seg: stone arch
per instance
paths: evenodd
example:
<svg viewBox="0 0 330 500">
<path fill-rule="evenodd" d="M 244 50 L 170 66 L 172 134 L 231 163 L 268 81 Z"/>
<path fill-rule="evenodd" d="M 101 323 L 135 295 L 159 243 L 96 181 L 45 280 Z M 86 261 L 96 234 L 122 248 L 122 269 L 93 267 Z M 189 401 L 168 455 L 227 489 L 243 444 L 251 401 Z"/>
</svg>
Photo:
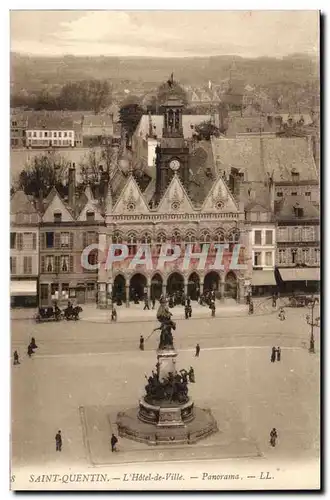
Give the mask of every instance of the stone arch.
<svg viewBox="0 0 330 500">
<path fill-rule="evenodd" d="M 205 229 L 203 229 L 200 233 L 200 242 L 203 243 L 210 243 L 211 241 L 211 235 L 209 230 Z"/>
<path fill-rule="evenodd" d="M 239 229 L 235 227 L 230 229 L 227 234 L 228 236 L 228 241 L 231 243 L 238 243 L 240 240 L 240 233 Z"/>
<path fill-rule="evenodd" d="M 220 280 L 220 276 L 218 272 L 214 271 L 210 271 L 204 275 L 204 292 L 213 291 L 217 291 L 219 290 Z"/>
<path fill-rule="evenodd" d="M 185 233 L 185 234 L 184 238 L 186 243 L 196 243 L 197 239 L 196 232 L 194 229 L 188 229 Z"/>
<path fill-rule="evenodd" d="M 123 241 L 123 235 L 121 231 L 115 230 L 113 233 L 112 238 L 112 242 L 115 244 L 121 244 Z"/>
<path fill-rule="evenodd" d="M 176 229 L 173 229 L 171 236 L 171 241 L 172 243 L 176 243 L 180 244 L 182 241 L 181 233 L 179 229 L 175 228 Z"/>
<path fill-rule="evenodd" d="M 225 232 L 223 228 L 217 228 L 213 233 L 212 237 L 213 241 L 213 242 L 218 243 L 224 243 L 226 238 L 225 237 Z"/>
<path fill-rule="evenodd" d="M 187 295 L 193 300 L 198 300 L 200 292 L 200 278 L 197 272 L 194 271 L 189 275 L 188 280 Z"/>
<path fill-rule="evenodd" d="M 151 298 L 159 299 L 162 294 L 163 288 L 163 278 L 161 274 L 162 273 L 157 272 L 152 276 L 151 281 L 151 287 L 150 294 Z"/>
<path fill-rule="evenodd" d="M 238 280 L 236 274 L 232 271 L 230 271 L 226 274 L 225 279 L 225 297 L 237 299 L 238 293 Z"/>
<path fill-rule="evenodd" d="M 115 277 L 113 281 L 112 294 L 113 300 L 119 305 L 121 305 L 121 303 L 126 301 L 126 280 L 125 276 L 121 273 L 118 273 Z"/>
<path fill-rule="evenodd" d="M 130 278 L 129 285 L 129 290 L 130 300 L 134 300 L 136 297 L 140 300 L 142 300 L 145 296 L 147 292 L 148 279 L 147 278 L 144 273 L 138 272 L 133 274 Z"/>
<path fill-rule="evenodd" d="M 137 251 L 138 240 L 138 236 L 136 232 L 137 231 L 129 231 L 127 234 L 126 238 L 128 249 L 128 254 L 131 256 L 135 255 Z"/>
<path fill-rule="evenodd" d="M 150 231 L 146 231 L 142 233 L 141 236 L 140 241 L 141 239 L 141 243 L 146 244 L 147 244 L 151 245 L 152 241 L 152 233 L 151 235 Z"/>
<path fill-rule="evenodd" d="M 167 282 L 166 285 L 167 293 L 170 294 L 177 292 L 183 292 L 184 290 L 184 286 L 185 280 L 183 274 L 177 271 L 173 271 L 167 278 Z"/>
</svg>

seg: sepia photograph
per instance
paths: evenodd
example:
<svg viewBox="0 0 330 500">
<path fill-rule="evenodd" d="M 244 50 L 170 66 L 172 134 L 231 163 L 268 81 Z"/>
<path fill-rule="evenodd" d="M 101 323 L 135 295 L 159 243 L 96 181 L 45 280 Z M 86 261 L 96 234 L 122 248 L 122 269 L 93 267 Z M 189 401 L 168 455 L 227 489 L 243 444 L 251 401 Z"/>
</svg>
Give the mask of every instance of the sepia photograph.
<svg viewBox="0 0 330 500">
<path fill-rule="evenodd" d="M 10 490 L 15 491 L 197 491 L 320 490 L 321 287 L 320 274 L 320 10 L 10 10 L 10 266 Z"/>
</svg>

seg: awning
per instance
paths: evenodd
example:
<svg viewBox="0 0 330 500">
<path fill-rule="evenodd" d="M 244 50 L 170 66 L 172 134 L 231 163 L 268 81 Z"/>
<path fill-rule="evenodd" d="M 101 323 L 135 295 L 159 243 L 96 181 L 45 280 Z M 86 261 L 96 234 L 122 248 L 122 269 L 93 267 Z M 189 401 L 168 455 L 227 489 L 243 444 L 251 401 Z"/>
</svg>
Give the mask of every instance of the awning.
<svg viewBox="0 0 330 500">
<path fill-rule="evenodd" d="M 35 280 L 26 280 L 22 281 L 18 280 L 11 280 L 10 285 L 10 292 L 11 296 L 36 296 L 37 294 L 37 281 Z"/>
<path fill-rule="evenodd" d="M 252 278 L 251 285 L 253 286 L 276 285 L 275 277 L 274 274 L 274 270 L 254 270 L 252 274 Z"/>
<path fill-rule="evenodd" d="M 314 267 L 316 268 L 285 268 L 279 269 L 280 274 L 283 281 L 320 281 L 320 268 Z"/>
</svg>

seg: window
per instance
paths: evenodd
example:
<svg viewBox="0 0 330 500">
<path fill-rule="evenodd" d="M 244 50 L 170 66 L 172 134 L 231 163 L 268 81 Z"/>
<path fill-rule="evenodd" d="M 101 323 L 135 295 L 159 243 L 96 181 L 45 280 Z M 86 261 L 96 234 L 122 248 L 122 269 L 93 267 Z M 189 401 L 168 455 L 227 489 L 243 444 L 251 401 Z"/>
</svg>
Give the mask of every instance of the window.
<svg viewBox="0 0 330 500">
<path fill-rule="evenodd" d="M 294 214 L 295 216 L 300 218 L 303 217 L 303 209 L 299 207 L 294 207 Z"/>
<path fill-rule="evenodd" d="M 263 265 L 261 263 L 261 252 L 254 252 L 254 266 L 259 266 Z"/>
<path fill-rule="evenodd" d="M 265 265 L 268 266 L 273 266 L 273 253 L 271 252 L 265 252 Z"/>
<path fill-rule="evenodd" d="M 12 121 L 12 127 L 16 127 L 17 126 L 17 122 L 16 121 Z"/>
<path fill-rule="evenodd" d="M 32 274 L 32 257 L 30 256 L 25 256 L 23 260 L 23 273 L 26 274 Z"/>
<path fill-rule="evenodd" d="M 86 233 L 86 245 L 84 245 L 84 248 L 94 243 L 97 243 L 97 233 L 94 231 L 90 231 Z"/>
<path fill-rule="evenodd" d="M 181 242 L 181 238 L 180 233 L 179 231 L 174 231 L 172 235 L 172 239 L 171 237 L 172 243 L 179 243 Z"/>
<path fill-rule="evenodd" d="M 307 264 L 309 261 L 309 248 L 303 248 L 302 251 L 302 263 Z"/>
<path fill-rule="evenodd" d="M 292 182 L 299 182 L 300 174 L 297 172 L 292 171 L 291 173 L 292 177 Z"/>
<path fill-rule="evenodd" d="M 53 248 L 54 246 L 54 232 L 46 232 L 46 248 Z"/>
<path fill-rule="evenodd" d="M 287 236 L 287 228 L 283 227 L 278 227 L 277 233 L 277 237 L 278 241 L 285 241 L 285 240 Z"/>
<path fill-rule="evenodd" d="M 59 290 L 59 284 L 57 283 L 52 283 L 51 286 L 51 294 L 52 296 L 57 294 L 58 294 Z"/>
<path fill-rule="evenodd" d="M 48 137 L 48 132 L 45 131 L 44 133 L 44 137 Z"/>
<path fill-rule="evenodd" d="M 292 264 L 296 264 L 297 262 L 297 251 L 296 249 L 292 249 L 291 252 L 291 258 Z"/>
<path fill-rule="evenodd" d="M 58 223 L 62 222 L 62 213 L 58 212 L 54 212 L 54 222 Z"/>
<path fill-rule="evenodd" d="M 86 218 L 87 222 L 91 222 L 95 221 L 95 212 L 89 211 L 87 211 L 86 216 Z"/>
<path fill-rule="evenodd" d="M 70 130 L 68 133 L 69 137 L 72 137 L 72 132 Z"/>
<path fill-rule="evenodd" d="M 261 230 L 255 230 L 254 233 L 254 244 L 257 245 L 261 245 L 261 234 L 262 234 Z"/>
<path fill-rule="evenodd" d="M 16 274 L 16 257 L 10 257 L 10 270 L 11 274 Z"/>
<path fill-rule="evenodd" d="M 33 137 L 36 138 L 37 136 L 37 134 L 35 130 L 33 133 Z"/>
<path fill-rule="evenodd" d="M 23 248 L 23 233 L 17 233 L 17 250 L 22 250 Z"/>
<path fill-rule="evenodd" d="M 46 256 L 46 262 L 45 266 L 46 272 L 52 273 L 53 271 L 54 273 L 54 257 L 52 256 Z"/>
<path fill-rule="evenodd" d="M 64 132 L 64 136 L 66 139 L 67 136 L 67 132 Z"/>
<path fill-rule="evenodd" d="M 36 241 L 37 237 L 36 233 L 32 233 L 32 249 L 35 250 L 36 250 Z"/>
<path fill-rule="evenodd" d="M 53 133 L 53 137 L 56 138 L 57 138 L 57 133 L 55 130 Z"/>
<path fill-rule="evenodd" d="M 310 200 L 311 198 L 311 192 L 305 192 L 305 197 Z"/>
<path fill-rule="evenodd" d="M 10 234 L 10 249 L 15 249 L 16 247 L 16 234 L 18 233 L 12 232 Z"/>
<path fill-rule="evenodd" d="M 61 138 L 62 137 L 62 133 L 60 132 L 58 132 L 58 137 Z"/>
<path fill-rule="evenodd" d="M 65 255 L 61 256 L 61 261 L 60 266 L 61 272 L 69 272 L 69 257 L 68 255 Z"/>
<path fill-rule="evenodd" d="M 301 228 L 299 227 L 294 227 L 293 230 L 293 240 L 296 241 L 301 241 Z"/>
<path fill-rule="evenodd" d="M 39 133 L 39 137 L 40 139 L 43 135 L 43 132 L 40 131 Z"/>
<path fill-rule="evenodd" d="M 285 253 L 286 253 L 285 249 L 280 249 L 279 252 L 279 264 L 285 264 L 286 259 L 285 258 Z"/>
<path fill-rule="evenodd" d="M 277 197 L 283 197 L 283 192 L 278 192 L 276 193 Z"/>
<path fill-rule="evenodd" d="M 266 230 L 266 245 L 272 245 L 273 243 L 273 231 L 271 230 Z"/>
<path fill-rule="evenodd" d="M 64 233 L 60 233 L 60 244 L 61 248 L 69 248 L 70 244 L 70 233 L 68 232 L 62 232 Z"/>
<path fill-rule="evenodd" d="M 292 197 L 293 196 L 297 196 L 297 192 L 291 192 Z"/>
<path fill-rule="evenodd" d="M 306 226 L 302 228 L 302 240 L 305 241 L 313 241 L 315 238 L 315 234 L 314 227 L 312 226 Z"/>
<path fill-rule="evenodd" d="M 40 289 L 40 293 L 41 301 L 45 301 L 48 300 L 48 284 L 41 284 Z"/>
<path fill-rule="evenodd" d="M 319 264 L 320 262 L 320 250 L 318 249 L 314 249 L 314 253 L 315 263 Z"/>
<path fill-rule="evenodd" d="M 32 132 L 30 131 L 28 131 L 27 136 L 30 137 L 32 136 Z"/>
</svg>

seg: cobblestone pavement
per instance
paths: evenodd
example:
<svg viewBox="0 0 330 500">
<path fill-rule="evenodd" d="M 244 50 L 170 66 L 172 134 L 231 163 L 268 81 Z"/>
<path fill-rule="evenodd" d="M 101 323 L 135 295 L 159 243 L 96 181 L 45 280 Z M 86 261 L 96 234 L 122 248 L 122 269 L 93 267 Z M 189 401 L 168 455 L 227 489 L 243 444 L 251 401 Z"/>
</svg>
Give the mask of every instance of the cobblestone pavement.
<svg viewBox="0 0 330 500">
<path fill-rule="evenodd" d="M 136 405 L 143 392 L 145 377 L 155 364 L 158 332 L 151 336 L 144 352 L 138 351 L 138 340 L 141 333 L 147 338 L 156 322 L 144 322 L 108 324 L 94 324 L 86 321 L 37 324 L 32 321 L 13 321 L 12 323 L 12 350 L 17 348 L 22 358 L 20 366 L 12 366 L 12 454 L 14 466 L 41 464 L 59 465 L 116 462 L 171 460 L 182 458 L 182 451 L 153 449 L 124 439 L 120 440 L 120 453 L 107 455 L 107 432 L 95 416 L 84 422 L 81 413 L 81 408 L 90 415 L 109 406 L 111 414 Z M 178 320 L 175 335 L 176 345 L 179 352 L 178 366 L 188 368 L 193 365 L 196 375 L 196 384 L 191 384 L 190 393 L 198 406 L 212 409 L 229 444 L 225 450 L 216 435 L 185 451 L 186 460 L 216 455 L 222 458 L 253 456 L 256 449 L 266 457 L 314 457 L 318 456 L 319 386 L 319 354 L 309 354 L 307 349 L 310 330 L 305 320 L 308 309 L 287 309 L 287 321 L 280 322 L 275 314 L 226 318 Z M 279 430 L 279 447 L 269 450 L 268 435 L 274 425 Z M 32 335 L 37 339 L 38 349 L 32 360 L 26 356 L 26 346 Z M 280 345 L 282 349 L 282 362 L 270 364 L 270 347 Z M 62 454 L 55 454 L 54 437 L 58 429 L 62 429 L 64 442 Z M 85 429 L 88 435 L 99 433 L 98 440 L 93 438 L 93 457 L 89 455 Z M 194 358 L 194 348 L 197 341 L 201 344 L 201 358 Z M 319 344 L 319 330 L 315 329 L 317 352 Z"/>
</svg>

